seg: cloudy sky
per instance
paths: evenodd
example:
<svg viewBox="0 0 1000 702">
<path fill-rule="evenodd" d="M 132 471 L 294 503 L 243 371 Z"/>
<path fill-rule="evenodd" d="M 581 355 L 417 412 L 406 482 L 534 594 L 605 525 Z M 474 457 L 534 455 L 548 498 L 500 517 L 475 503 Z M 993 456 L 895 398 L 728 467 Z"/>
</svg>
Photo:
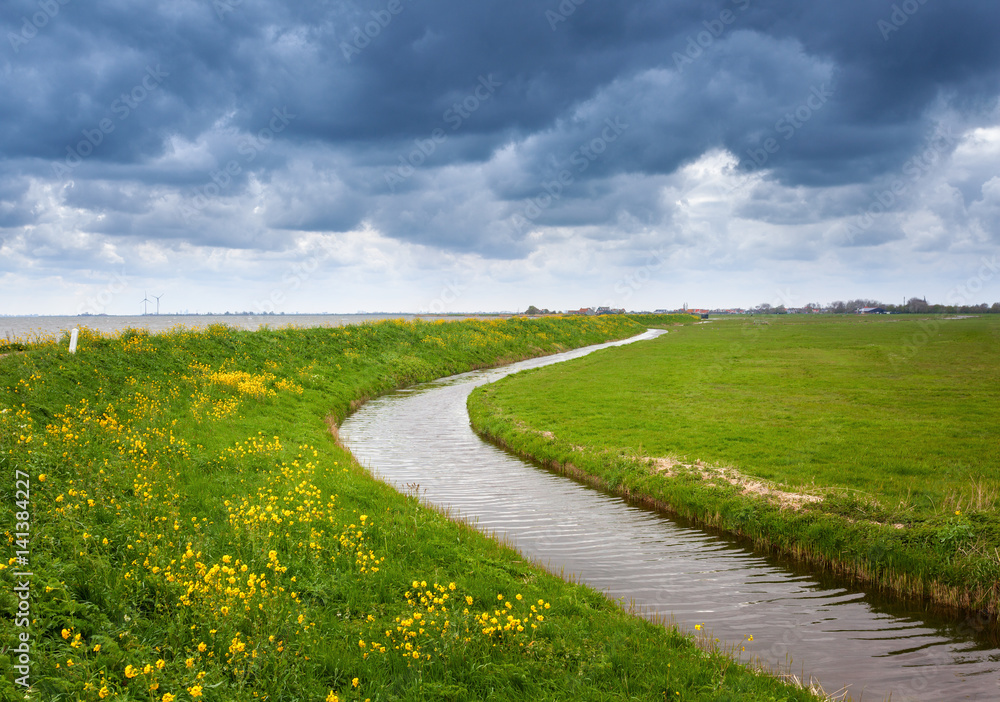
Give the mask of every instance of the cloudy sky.
<svg viewBox="0 0 1000 702">
<path fill-rule="evenodd" d="M 1000 8 L 995 0 L 843 0 L 836 2 L 789 0 L 302 0 L 101 0 L 5 0 L 0 24 L 0 314 L 138 313 L 143 294 L 162 295 L 161 311 L 462 311 L 610 305 L 634 309 L 822 302 L 859 296 L 895 302 L 910 296 L 968 304 L 1000 300 Z"/>
</svg>

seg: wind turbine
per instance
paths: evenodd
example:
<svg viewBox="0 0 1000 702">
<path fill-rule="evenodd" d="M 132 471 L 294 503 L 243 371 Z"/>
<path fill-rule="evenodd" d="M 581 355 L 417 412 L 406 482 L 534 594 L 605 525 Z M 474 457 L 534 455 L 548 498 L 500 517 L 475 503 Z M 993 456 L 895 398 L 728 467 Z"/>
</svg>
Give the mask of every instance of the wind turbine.
<svg viewBox="0 0 1000 702">
<path fill-rule="evenodd" d="M 140 302 L 143 306 L 143 315 L 145 316 L 147 313 L 147 304 L 151 302 L 148 298 L 145 291 L 144 292 L 144 299 Z"/>
<path fill-rule="evenodd" d="M 160 298 L 165 294 L 162 294 L 158 296 L 153 295 L 156 300 L 156 314 L 158 317 L 159 313 L 159 304 Z"/>
</svg>

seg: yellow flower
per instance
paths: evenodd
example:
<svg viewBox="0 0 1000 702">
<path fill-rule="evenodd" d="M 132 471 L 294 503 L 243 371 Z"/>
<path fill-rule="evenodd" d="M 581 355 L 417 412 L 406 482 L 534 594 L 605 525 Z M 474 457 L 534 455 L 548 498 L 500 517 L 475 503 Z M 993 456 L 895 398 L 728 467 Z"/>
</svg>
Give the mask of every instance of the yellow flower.
<svg viewBox="0 0 1000 702">
<path fill-rule="evenodd" d="M 186 659 L 185 664 L 187 668 L 192 668 L 194 665 L 194 660 L 193 658 L 190 658 Z"/>
<path fill-rule="evenodd" d="M 101 644 L 97 644 L 92 648 L 93 652 L 100 652 L 101 648 Z"/>
<path fill-rule="evenodd" d="M 99 697 L 100 699 L 104 699 L 108 696 L 110 691 L 109 690 L 106 686 L 102 686 L 99 691 Z"/>
<path fill-rule="evenodd" d="M 39 482 L 45 482 L 47 475 L 43 473 L 44 474 L 40 474 L 38 477 Z"/>
<path fill-rule="evenodd" d="M 128 665 L 125 670 L 125 674 L 127 678 L 132 678 L 136 677 L 139 673 L 138 669 L 134 668 L 132 665 Z"/>
<path fill-rule="evenodd" d="M 956 510 L 955 513 L 956 516 L 960 516 L 961 515 L 961 511 L 960 510 Z"/>
<path fill-rule="evenodd" d="M 61 634 L 63 639 L 67 639 L 70 637 L 71 633 L 72 632 L 68 629 L 64 628 L 63 630 L 62 628 Z"/>
<path fill-rule="evenodd" d="M 166 693 L 162 698 L 162 702 L 172 702 L 176 699 L 175 695 L 170 693 Z"/>
<path fill-rule="evenodd" d="M 695 629 L 699 631 L 702 629 L 702 625 L 700 624 L 696 624 L 695 627 Z"/>
<path fill-rule="evenodd" d="M 207 649 L 207 645 L 203 642 L 200 642 L 197 648 L 199 652 L 203 652 Z"/>
<path fill-rule="evenodd" d="M 188 691 L 193 698 L 202 697 L 202 686 L 196 685 L 189 688 L 188 687 Z"/>
<path fill-rule="evenodd" d="M 165 661 L 162 659 L 158 659 L 155 665 L 157 669 L 162 670 L 165 666 Z"/>
<path fill-rule="evenodd" d="M 325 700 L 325 702 L 339 702 L 339 697 L 331 690 L 327 696 Z"/>
<path fill-rule="evenodd" d="M 359 685 L 359 678 L 355 677 L 352 681 L 352 684 L 354 688 L 357 688 Z"/>
<path fill-rule="evenodd" d="M 142 670 L 143 674 L 148 675 L 152 672 L 152 667 L 150 664 L 146 664 Z"/>
</svg>

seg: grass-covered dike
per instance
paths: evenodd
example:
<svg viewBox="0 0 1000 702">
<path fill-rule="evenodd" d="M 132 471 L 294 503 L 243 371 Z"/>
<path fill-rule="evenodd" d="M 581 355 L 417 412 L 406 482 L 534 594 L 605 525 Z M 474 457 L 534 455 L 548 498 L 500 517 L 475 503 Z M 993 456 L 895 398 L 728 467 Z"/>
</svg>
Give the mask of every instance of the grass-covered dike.
<svg viewBox="0 0 1000 702">
<path fill-rule="evenodd" d="M 786 554 L 912 601 L 955 611 L 975 630 L 996 629 L 1000 593 L 1000 318 L 825 316 L 731 318 L 676 329 L 652 342 L 600 352 L 571 362 L 512 376 L 475 391 L 468 401 L 474 427 L 483 435 L 517 452 L 656 507 L 745 538 L 763 550 Z"/>
<path fill-rule="evenodd" d="M 386 322 L 330 329 L 281 329 L 247 332 L 221 327 L 156 335 L 132 331 L 111 338 L 83 332 L 77 355 L 68 354 L 65 341 L 31 344 L 0 359 L 0 499 L 8 552 L 0 563 L 0 601 L 3 605 L 0 694 L 3 700 L 327 700 L 808 700 L 808 693 L 736 664 L 722 651 L 702 650 L 687 636 L 628 615 L 585 586 L 569 584 L 521 560 L 517 553 L 370 478 L 328 431 L 360 402 L 394 388 L 466 370 L 624 337 L 671 318 L 602 317 L 435 323 Z"/>
</svg>

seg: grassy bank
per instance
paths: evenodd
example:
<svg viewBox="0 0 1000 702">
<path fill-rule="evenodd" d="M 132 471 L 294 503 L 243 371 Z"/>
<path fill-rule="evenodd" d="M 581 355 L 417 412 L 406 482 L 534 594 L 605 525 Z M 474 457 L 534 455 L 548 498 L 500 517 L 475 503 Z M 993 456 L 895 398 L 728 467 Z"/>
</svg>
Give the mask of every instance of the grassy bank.
<svg viewBox="0 0 1000 702">
<path fill-rule="evenodd" d="M 452 373 L 635 334 L 655 319 L 604 317 L 430 324 L 389 322 L 332 329 L 239 331 L 221 327 L 156 335 L 128 332 L 114 339 L 82 333 L 79 353 L 70 356 L 62 344 L 47 343 L 0 359 L 0 497 L 9 556 L 0 572 L 3 618 L 0 687 L 2 699 L 25 699 L 18 681 L 26 674 L 35 700 L 259 700 L 812 699 L 808 694 L 738 666 L 720 652 L 703 652 L 682 634 L 630 617 L 589 588 L 565 583 L 522 561 L 516 553 L 371 479 L 334 440 L 327 425 L 344 418 L 353 404 L 392 388 Z"/>
<path fill-rule="evenodd" d="M 896 593 L 973 613 L 977 625 L 994 624 L 1000 605 L 1000 518 L 996 511 L 1000 494 L 1000 318 L 961 319 L 881 317 L 815 318 L 798 316 L 731 319 L 676 329 L 660 339 L 513 376 L 476 391 L 469 401 L 476 430 L 523 454 L 593 477 L 603 484 L 698 521 L 749 538 L 759 547 L 783 552 Z"/>
</svg>

